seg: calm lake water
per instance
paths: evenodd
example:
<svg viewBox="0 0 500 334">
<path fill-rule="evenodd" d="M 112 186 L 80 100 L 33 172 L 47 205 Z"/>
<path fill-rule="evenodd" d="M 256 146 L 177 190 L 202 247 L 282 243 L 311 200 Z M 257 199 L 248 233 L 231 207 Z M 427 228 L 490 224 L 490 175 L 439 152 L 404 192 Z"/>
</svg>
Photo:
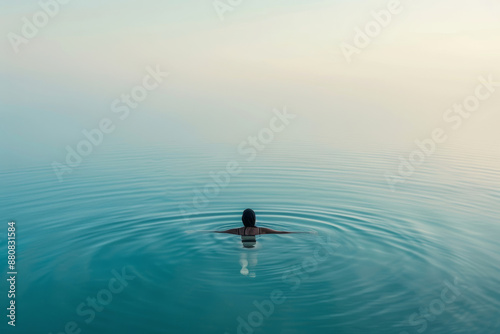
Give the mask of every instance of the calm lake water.
<svg viewBox="0 0 500 334">
<path fill-rule="evenodd" d="M 18 248 L 17 323 L 15 330 L 1 324 L 10 333 L 60 333 L 66 330 L 87 333 L 376 333 L 500 333 L 500 224 L 500 176 L 498 151 L 466 153 L 449 147 L 429 158 L 408 180 L 391 191 L 383 175 L 397 170 L 399 157 L 410 152 L 384 150 L 344 151 L 315 146 L 269 147 L 250 163 L 232 147 L 217 146 L 177 148 L 164 147 L 136 149 L 103 145 L 60 183 L 49 165 L 1 173 L 1 217 L 17 221 Z M 241 227 L 241 213 L 246 207 L 256 210 L 258 225 L 277 229 L 315 232 L 310 234 L 258 236 L 256 248 L 244 248 L 238 236 L 203 232 Z M 206 188 L 215 195 L 204 201 L 195 192 L 214 182 L 209 173 L 223 171 L 230 160 L 237 160 L 242 170 L 224 186 Z M 6 307 L 6 282 L 2 279 L 2 304 Z M 6 240 L 2 231 L 2 249 L 6 250 Z"/>
</svg>

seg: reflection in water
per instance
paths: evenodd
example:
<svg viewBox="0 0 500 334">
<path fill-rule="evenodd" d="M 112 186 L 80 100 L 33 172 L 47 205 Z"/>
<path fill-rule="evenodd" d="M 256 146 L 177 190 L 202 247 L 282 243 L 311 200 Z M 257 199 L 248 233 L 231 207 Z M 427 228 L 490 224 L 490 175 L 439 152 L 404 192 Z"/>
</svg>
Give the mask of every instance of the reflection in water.
<svg viewBox="0 0 500 334">
<path fill-rule="evenodd" d="M 247 251 L 243 251 L 240 256 L 240 261 L 241 267 L 240 274 L 251 277 L 255 277 L 255 268 L 257 265 L 257 252 L 252 252 L 247 255 Z M 241 235 L 241 242 L 244 248 L 254 248 L 257 243 L 257 240 L 254 235 Z M 249 271 L 249 266 L 253 267 L 254 271 Z M 250 262 L 249 260 L 250 257 Z"/>
<path fill-rule="evenodd" d="M 252 252 L 248 253 L 247 251 L 243 251 L 240 255 L 240 263 L 241 267 L 240 274 L 251 277 L 256 277 L 256 273 L 255 270 L 258 263 L 257 254 L 257 252 Z"/>
<path fill-rule="evenodd" d="M 257 252 L 253 252 L 247 253 L 249 252 L 245 250 L 240 253 L 240 263 L 241 267 L 240 274 L 251 277 L 256 277 L 255 268 L 258 262 L 257 257 Z M 256 236 L 246 236 L 244 235 L 240 237 L 244 248 L 250 249 L 254 249 L 256 245 Z M 250 267 L 253 267 L 253 271 L 250 271 Z"/>
</svg>

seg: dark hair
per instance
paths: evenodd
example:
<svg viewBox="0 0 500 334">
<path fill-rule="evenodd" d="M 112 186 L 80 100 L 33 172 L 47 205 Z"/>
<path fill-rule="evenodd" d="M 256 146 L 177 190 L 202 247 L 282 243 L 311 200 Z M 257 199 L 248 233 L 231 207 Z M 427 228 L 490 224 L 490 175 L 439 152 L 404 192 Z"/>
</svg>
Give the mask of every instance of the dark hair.
<svg viewBox="0 0 500 334">
<path fill-rule="evenodd" d="M 256 220 L 256 216 L 255 212 L 251 209 L 247 209 L 243 211 L 242 220 L 243 223 L 245 227 L 251 227 L 255 226 Z"/>
</svg>

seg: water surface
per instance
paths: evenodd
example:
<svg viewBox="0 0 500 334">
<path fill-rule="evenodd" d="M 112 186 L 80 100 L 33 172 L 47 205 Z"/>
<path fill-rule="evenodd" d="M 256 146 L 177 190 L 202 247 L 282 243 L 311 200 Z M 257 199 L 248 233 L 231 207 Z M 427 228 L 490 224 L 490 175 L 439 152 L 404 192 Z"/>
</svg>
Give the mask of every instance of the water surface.
<svg viewBox="0 0 500 334">
<path fill-rule="evenodd" d="M 74 321 L 84 333 L 239 333 L 293 333 L 499 333 L 500 304 L 499 263 L 500 176 L 498 155 L 488 151 L 469 154 L 453 148 L 445 149 L 429 159 L 404 183 L 391 190 L 383 174 L 397 170 L 399 152 L 387 149 L 350 151 L 320 148 L 316 146 L 270 147 L 249 163 L 231 147 L 160 147 L 136 148 L 103 145 L 60 183 L 49 165 L 4 172 L 0 175 L 2 186 L 2 218 L 16 220 L 18 229 L 18 333 L 60 333 L 68 322 Z M 198 232 L 240 227 L 241 213 L 247 207 L 254 209 L 260 226 L 293 231 L 314 231 L 314 234 L 258 236 L 255 249 L 244 248 L 238 236 Z M 92 317 L 76 313 L 78 306 L 108 288 L 109 280 L 123 270 L 134 277 L 120 293 L 113 294 L 110 302 Z M 197 192 L 214 181 L 208 173 L 222 171 L 230 160 L 238 161 L 242 170 L 205 203 L 196 207 L 192 204 Z"/>
</svg>

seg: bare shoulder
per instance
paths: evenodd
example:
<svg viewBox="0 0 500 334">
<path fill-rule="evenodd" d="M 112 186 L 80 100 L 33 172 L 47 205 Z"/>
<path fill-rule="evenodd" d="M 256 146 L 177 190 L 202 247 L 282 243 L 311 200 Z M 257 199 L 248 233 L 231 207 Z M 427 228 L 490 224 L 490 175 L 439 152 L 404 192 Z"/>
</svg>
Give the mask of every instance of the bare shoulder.
<svg viewBox="0 0 500 334">
<path fill-rule="evenodd" d="M 260 229 L 259 227 L 259 234 L 308 234 L 312 232 L 301 232 L 283 231 L 273 230 L 273 229 L 261 227 Z"/>
<path fill-rule="evenodd" d="M 213 231 L 216 233 L 220 233 L 233 234 L 238 235 L 242 234 L 240 232 L 241 228 L 233 228 L 235 229 L 230 229 L 223 231 Z"/>
<path fill-rule="evenodd" d="M 268 228 L 262 227 L 259 229 L 260 234 L 282 234 L 291 233 L 289 232 L 283 231 L 279 231 Z"/>
</svg>

